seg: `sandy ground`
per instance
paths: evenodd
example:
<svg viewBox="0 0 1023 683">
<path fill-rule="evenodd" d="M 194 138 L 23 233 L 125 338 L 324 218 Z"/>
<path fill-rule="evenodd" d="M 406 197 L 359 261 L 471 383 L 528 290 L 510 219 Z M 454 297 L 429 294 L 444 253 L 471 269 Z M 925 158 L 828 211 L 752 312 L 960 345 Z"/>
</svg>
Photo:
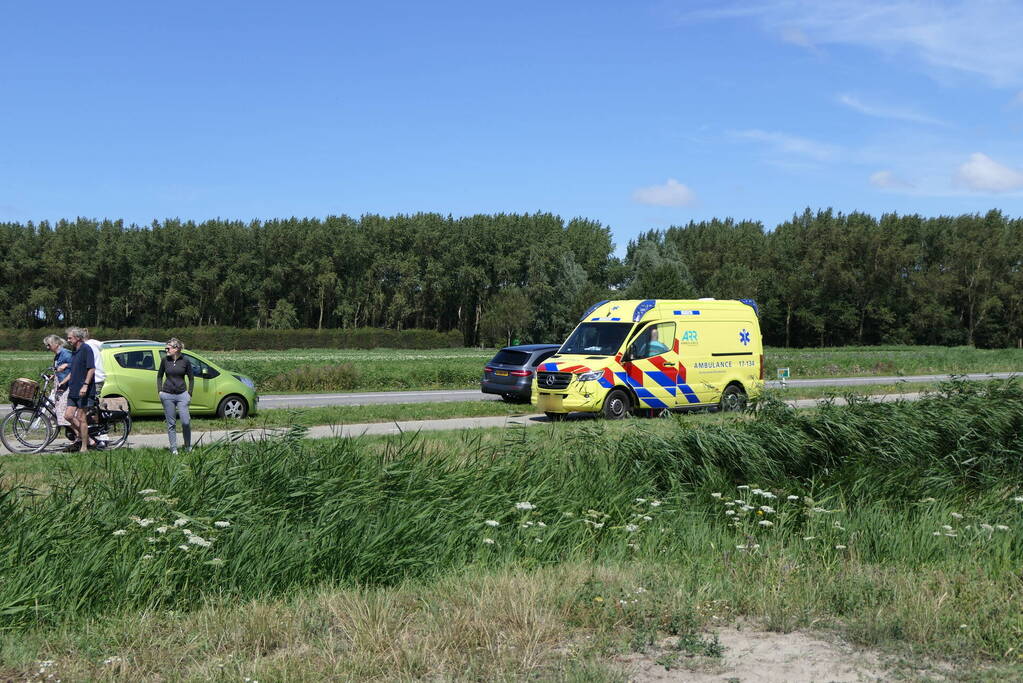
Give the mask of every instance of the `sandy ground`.
<svg viewBox="0 0 1023 683">
<path fill-rule="evenodd" d="M 868 650 L 858 649 L 840 641 L 800 632 L 782 633 L 768 632 L 741 625 L 715 630 L 724 651 L 722 658 L 689 657 L 673 648 L 676 640 L 670 637 L 648 652 L 625 655 L 618 658 L 630 680 L 636 683 L 658 683 L 691 682 L 698 683 L 753 682 L 762 683 L 859 682 L 892 680 L 892 673 L 883 665 L 881 656 Z M 665 661 L 673 666 L 665 668 Z"/>
</svg>

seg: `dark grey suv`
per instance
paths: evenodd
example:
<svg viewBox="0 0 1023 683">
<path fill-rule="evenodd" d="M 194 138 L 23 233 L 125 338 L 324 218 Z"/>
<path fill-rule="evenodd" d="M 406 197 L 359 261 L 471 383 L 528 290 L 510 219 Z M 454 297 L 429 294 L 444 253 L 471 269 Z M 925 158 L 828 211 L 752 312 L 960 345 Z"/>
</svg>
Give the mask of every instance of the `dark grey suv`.
<svg viewBox="0 0 1023 683">
<path fill-rule="evenodd" d="M 504 400 L 511 402 L 530 401 L 532 383 L 536 367 L 559 350 L 560 345 L 550 344 L 531 344 L 506 347 L 500 350 L 484 368 L 481 384 L 481 392 L 501 395 Z"/>
</svg>

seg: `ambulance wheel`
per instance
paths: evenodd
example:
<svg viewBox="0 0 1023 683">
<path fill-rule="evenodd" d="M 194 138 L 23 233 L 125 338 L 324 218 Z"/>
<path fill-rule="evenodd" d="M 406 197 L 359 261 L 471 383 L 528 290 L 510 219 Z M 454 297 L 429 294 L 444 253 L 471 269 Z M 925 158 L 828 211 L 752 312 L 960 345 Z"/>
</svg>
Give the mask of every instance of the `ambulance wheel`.
<svg viewBox="0 0 1023 683">
<path fill-rule="evenodd" d="M 739 385 L 732 384 L 725 388 L 720 400 L 720 411 L 725 412 L 741 411 L 746 407 L 747 401 L 747 396 L 745 392 Z"/>
<path fill-rule="evenodd" d="M 566 417 L 566 413 L 545 412 L 546 417 L 552 422 L 556 422 L 563 421 Z"/>
<path fill-rule="evenodd" d="M 629 413 L 631 402 L 627 393 L 620 389 L 614 389 L 606 396 L 602 410 L 603 416 L 607 419 L 622 419 Z"/>
</svg>

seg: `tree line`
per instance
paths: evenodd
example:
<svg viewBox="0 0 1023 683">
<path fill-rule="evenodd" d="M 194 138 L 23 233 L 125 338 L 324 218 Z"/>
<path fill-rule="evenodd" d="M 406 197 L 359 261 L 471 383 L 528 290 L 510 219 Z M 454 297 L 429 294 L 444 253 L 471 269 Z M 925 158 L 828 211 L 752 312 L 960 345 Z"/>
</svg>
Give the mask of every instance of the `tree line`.
<svg viewBox="0 0 1023 683">
<path fill-rule="evenodd" d="M 708 220 L 646 232 L 628 244 L 624 257 L 616 257 L 610 229 L 597 221 L 539 213 L 454 217 L 428 213 L 409 215 L 196 222 L 168 220 L 143 227 L 81 218 L 50 223 L 0 223 L 0 328 L 58 327 L 72 323 L 107 329 L 210 326 L 280 329 L 411 328 L 461 332 L 466 344 L 562 340 L 590 304 L 609 298 L 753 298 L 759 302 L 766 343 L 782 347 L 888 343 L 997 346 L 1016 346 L 1023 337 L 1023 221 L 996 212 L 955 216 L 873 215 L 808 209 L 769 231 L 760 221 Z"/>
</svg>

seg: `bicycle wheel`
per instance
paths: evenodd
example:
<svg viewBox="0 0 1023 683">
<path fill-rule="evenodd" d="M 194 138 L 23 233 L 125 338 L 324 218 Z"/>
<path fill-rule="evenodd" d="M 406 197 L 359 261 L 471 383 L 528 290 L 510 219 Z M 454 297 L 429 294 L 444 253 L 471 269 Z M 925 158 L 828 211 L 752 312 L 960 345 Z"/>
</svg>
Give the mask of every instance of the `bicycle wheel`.
<svg viewBox="0 0 1023 683">
<path fill-rule="evenodd" d="M 0 426 L 0 439 L 7 450 L 13 453 L 36 453 L 42 451 L 54 438 L 56 431 L 53 421 L 47 413 L 30 408 L 23 407 L 15 410 L 6 416 Z"/>
<path fill-rule="evenodd" d="M 97 441 L 103 444 L 103 449 L 114 449 L 119 448 L 125 445 L 131 430 L 132 422 L 130 417 L 126 412 L 124 414 L 112 417 L 102 422 L 97 431 Z"/>
</svg>

